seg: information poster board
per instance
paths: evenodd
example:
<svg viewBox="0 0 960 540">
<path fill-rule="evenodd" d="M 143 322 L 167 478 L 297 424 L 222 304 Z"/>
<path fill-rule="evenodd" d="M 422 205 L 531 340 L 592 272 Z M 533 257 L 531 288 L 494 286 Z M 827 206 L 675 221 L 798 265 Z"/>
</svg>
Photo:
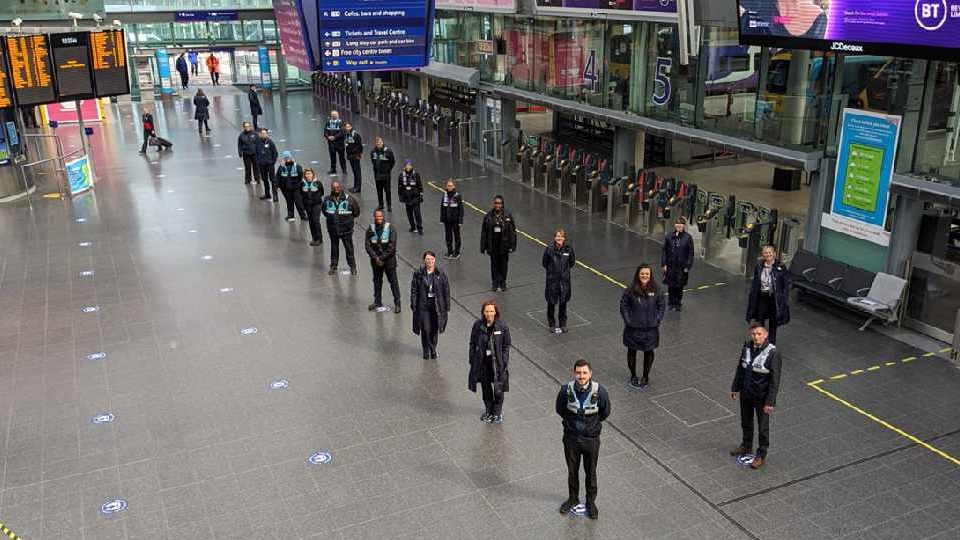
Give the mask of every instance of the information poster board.
<svg viewBox="0 0 960 540">
<path fill-rule="evenodd" d="M 0 109 L 10 107 L 13 105 L 11 90 L 10 89 L 9 74 L 7 70 L 6 53 L 5 47 L 0 42 Z"/>
<path fill-rule="evenodd" d="M 261 81 L 259 87 L 266 89 L 272 89 L 272 79 L 270 57 L 268 48 L 265 46 L 258 46 L 258 57 Z"/>
<path fill-rule="evenodd" d="M 90 33 L 90 51 L 95 93 L 97 97 L 107 97 L 130 94 L 129 73 L 125 44 L 125 35 L 123 30 L 115 29 L 114 30 L 96 31 Z"/>
<path fill-rule="evenodd" d="M 890 233 L 885 230 L 889 195 L 902 119 L 903 117 L 847 108 L 843 114 L 831 211 L 823 215 L 823 227 L 884 246 L 889 245 Z"/>
<path fill-rule="evenodd" d="M 71 195 L 76 195 L 89 190 L 93 187 L 93 180 L 89 162 L 89 156 L 85 155 L 77 159 L 65 163 L 68 181 Z"/>
<path fill-rule="evenodd" d="M 54 84 L 48 40 L 46 35 L 20 35 L 6 37 L 7 50 L 10 69 L 10 77 L 17 102 L 21 106 L 30 106 L 56 102 L 57 98 Z"/>
<path fill-rule="evenodd" d="M 740 25 L 740 44 L 771 46 L 795 49 L 827 50 L 841 53 L 896 56 L 947 60 L 955 62 L 960 54 L 960 0 L 875 0 L 871 2 L 860 0 L 832 0 L 825 2 L 790 0 L 739 0 Z"/>
<path fill-rule="evenodd" d="M 279 33 L 283 52 L 287 62 L 301 70 L 312 71 L 316 66 L 303 8 L 301 0 L 273 0 L 274 15 Z"/>
<path fill-rule="evenodd" d="M 94 94 L 93 89 L 93 76 L 91 70 L 89 36 L 89 32 L 73 32 L 71 33 L 56 33 L 49 36 L 52 53 L 58 98 L 61 101 L 93 98 Z"/>
<path fill-rule="evenodd" d="M 324 0 L 319 13 L 321 71 L 328 72 L 374 71 L 405 69 L 423 67 L 428 64 L 433 31 L 433 0 L 375 0 L 359 3 L 354 0 Z"/>
<path fill-rule="evenodd" d="M 162 94 L 173 94 L 173 90 L 171 76 L 171 70 L 168 52 L 164 49 L 156 50 L 157 66 L 160 86 Z"/>
</svg>

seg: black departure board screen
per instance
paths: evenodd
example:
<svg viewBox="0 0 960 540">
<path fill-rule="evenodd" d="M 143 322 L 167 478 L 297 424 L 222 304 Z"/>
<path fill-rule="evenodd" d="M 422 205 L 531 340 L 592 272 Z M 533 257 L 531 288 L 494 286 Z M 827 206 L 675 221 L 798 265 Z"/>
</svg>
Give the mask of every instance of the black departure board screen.
<svg viewBox="0 0 960 540">
<path fill-rule="evenodd" d="M 59 100 L 87 99 L 94 97 L 92 76 L 90 62 L 89 32 L 55 33 L 49 36 L 51 45 Z"/>
<path fill-rule="evenodd" d="M 0 44 L 0 109 L 10 107 L 12 106 L 12 99 L 9 86 L 9 77 L 5 61 L 6 53 L 5 49 Z"/>
<path fill-rule="evenodd" d="M 56 90 L 54 86 L 48 40 L 46 35 L 25 35 L 21 36 L 7 36 L 6 40 L 12 86 L 19 105 L 24 106 L 38 105 L 57 102 Z"/>
<path fill-rule="evenodd" d="M 106 97 L 129 94 L 129 74 L 125 46 L 125 38 L 123 30 L 106 30 L 90 32 L 90 45 L 95 91 L 97 97 Z"/>
</svg>

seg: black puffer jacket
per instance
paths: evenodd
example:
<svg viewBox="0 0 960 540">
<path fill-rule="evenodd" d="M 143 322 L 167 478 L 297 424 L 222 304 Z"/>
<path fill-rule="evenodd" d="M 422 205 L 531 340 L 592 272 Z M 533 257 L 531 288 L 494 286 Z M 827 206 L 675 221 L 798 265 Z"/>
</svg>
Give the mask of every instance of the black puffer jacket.
<svg viewBox="0 0 960 540">
<path fill-rule="evenodd" d="M 570 274 L 572 267 L 577 263 L 574 251 L 570 244 L 566 243 L 559 249 L 555 243 L 546 248 L 542 257 L 542 266 L 546 269 L 545 301 L 550 304 L 568 303 L 572 295 Z"/>
<path fill-rule="evenodd" d="M 356 199 L 341 191 L 340 193 L 332 193 L 325 198 L 323 202 L 323 212 L 326 219 L 328 231 L 331 236 L 335 235 L 341 237 L 351 235 L 353 231 L 355 218 L 360 215 L 360 208 Z"/>
<path fill-rule="evenodd" d="M 482 224 L 480 244 L 481 249 L 481 253 L 492 254 L 495 248 L 494 241 L 495 230 L 498 226 L 502 235 L 502 241 L 498 247 L 501 254 L 508 253 L 515 251 L 517 246 L 517 235 L 515 222 L 511 213 L 504 209 L 501 214 L 497 214 L 494 210 L 490 210 L 485 216 Z"/>
<path fill-rule="evenodd" d="M 242 131 L 238 137 L 238 154 L 241 156 L 255 156 L 257 152 L 256 146 L 259 140 L 257 133 L 251 130 L 252 131 Z"/>
</svg>

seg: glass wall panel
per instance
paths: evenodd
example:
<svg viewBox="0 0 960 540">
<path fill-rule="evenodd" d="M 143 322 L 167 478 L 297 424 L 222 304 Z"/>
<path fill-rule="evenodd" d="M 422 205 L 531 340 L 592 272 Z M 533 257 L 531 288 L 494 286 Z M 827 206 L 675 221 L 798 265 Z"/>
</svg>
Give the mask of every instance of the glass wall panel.
<svg viewBox="0 0 960 540">
<path fill-rule="evenodd" d="M 241 21 L 233 21 L 231 22 L 213 22 L 209 23 L 210 27 L 210 31 L 214 40 L 229 41 L 242 41 L 243 37 Z"/>
<path fill-rule="evenodd" d="M 547 82 L 547 94 L 597 106 L 604 106 L 606 95 L 603 86 L 606 66 L 605 62 L 604 33 L 606 26 L 604 22 L 569 19 L 558 19 L 553 22 L 553 30 L 549 37 L 549 44 Z"/>
<path fill-rule="evenodd" d="M 137 25 L 137 32 L 136 36 L 138 44 L 143 45 L 159 44 L 173 39 L 172 25 L 169 23 L 143 23 Z"/>
<path fill-rule="evenodd" d="M 243 27 L 244 41 L 259 42 L 263 40 L 263 30 L 261 26 L 261 21 L 255 20 L 253 21 L 243 21 Z"/>
<path fill-rule="evenodd" d="M 944 62 L 935 62 L 931 67 L 935 73 L 935 82 L 929 122 L 926 128 L 926 139 L 923 146 L 923 154 L 917 156 L 917 169 L 920 173 L 937 175 L 960 183 L 960 154 L 957 150 L 959 136 L 957 111 L 960 100 L 960 86 L 958 86 L 958 64 Z"/>
<path fill-rule="evenodd" d="M 441 63 L 458 64 L 457 59 L 457 43 L 460 39 L 462 31 L 461 25 L 462 21 L 461 14 L 457 12 L 449 11 L 437 11 L 434 26 L 433 54 L 432 55 L 433 60 Z"/>
<path fill-rule="evenodd" d="M 754 117 L 756 106 L 762 50 L 756 46 L 746 46 L 738 44 L 738 33 L 736 29 L 705 27 L 703 31 L 703 42 L 699 56 L 706 65 L 702 66 L 699 73 L 705 74 L 704 97 L 701 126 L 706 129 L 739 136 L 752 137 L 754 132 Z"/>
<path fill-rule="evenodd" d="M 206 22 L 190 22 L 188 23 L 173 23 L 173 34 L 176 39 L 193 41 L 206 40 L 207 38 Z"/>
<path fill-rule="evenodd" d="M 274 20 L 262 20 L 263 38 L 265 42 L 274 43 L 278 40 L 276 24 Z"/>
<path fill-rule="evenodd" d="M 835 67 L 835 57 L 818 52 L 778 49 L 771 49 L 767 75 L 756 104 L 755 116 L 756 120 L 755 137 L 771 143 L 790 147 L 811 149 L 823 147 L 827 137 L 831 116 L 835 116 L 844 105 L 845 98 L 841 96 L 839 100 L 834 100 L 832 93 Z"/>
<path fill-rule="evenodd" d="M 652 117 L 665 119 L 684 124 L 692 124 L 694 115 L 695 86 L 697 70 L 697 58 L 689 56 L 687 65 L 681 65 L 679 54 L 679 39 L 676 25 L 668 24 L 651 24 L 648 45 L 649 53 L 647 67 L 647 96 L 646 113 Z"/>
<path fill-rule="evenodd" d="M 510 17 L 505 20 L 503 35 L 506 59 L 506 65 L 504 71 L 504 83 L 521 89 L 540 92 L 546 92 L 547 70 L 549 62 L 549 36 L 553 26 L 553 20 L 543 20 L 535 21 L 531 19 Z"/>
<path fill-rule="evenodd" d="M 608 74 L 606 90 L 607 94 L 606 107 L 618 110 L 625 110 L 629 109 L 631 83 L 634 77 L 633 67 L 639 24 L 629 23 L 611 23 L 609 30 L 609 44 L 610 52 L 605 70 Z"/>
</svg>

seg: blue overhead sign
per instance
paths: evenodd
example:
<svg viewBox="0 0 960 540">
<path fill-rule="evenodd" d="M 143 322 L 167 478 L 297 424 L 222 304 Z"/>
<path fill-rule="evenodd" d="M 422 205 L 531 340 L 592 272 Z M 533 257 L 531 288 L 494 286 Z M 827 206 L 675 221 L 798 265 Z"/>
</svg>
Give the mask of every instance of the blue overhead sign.
<svg viewBox="0 0 960 540">
<path fill-rule="evenodd" d="M 223 10 L 219 11 L 178 11 L 175 15 L 175 21 L 180 22 L 207 21 L 239 21 L 239 16 L 238 11 L 234 10 Z"/>
<path fill-rule="evenodd" d="M 364 2 L 353 0 L 324 0 L 318 15 L 320 37 L 321 71 L 328 72 L 375 71 L 423 67 L 428 64 L 432 32 L 434 0 L 375 0 Z"/>
</svg>

